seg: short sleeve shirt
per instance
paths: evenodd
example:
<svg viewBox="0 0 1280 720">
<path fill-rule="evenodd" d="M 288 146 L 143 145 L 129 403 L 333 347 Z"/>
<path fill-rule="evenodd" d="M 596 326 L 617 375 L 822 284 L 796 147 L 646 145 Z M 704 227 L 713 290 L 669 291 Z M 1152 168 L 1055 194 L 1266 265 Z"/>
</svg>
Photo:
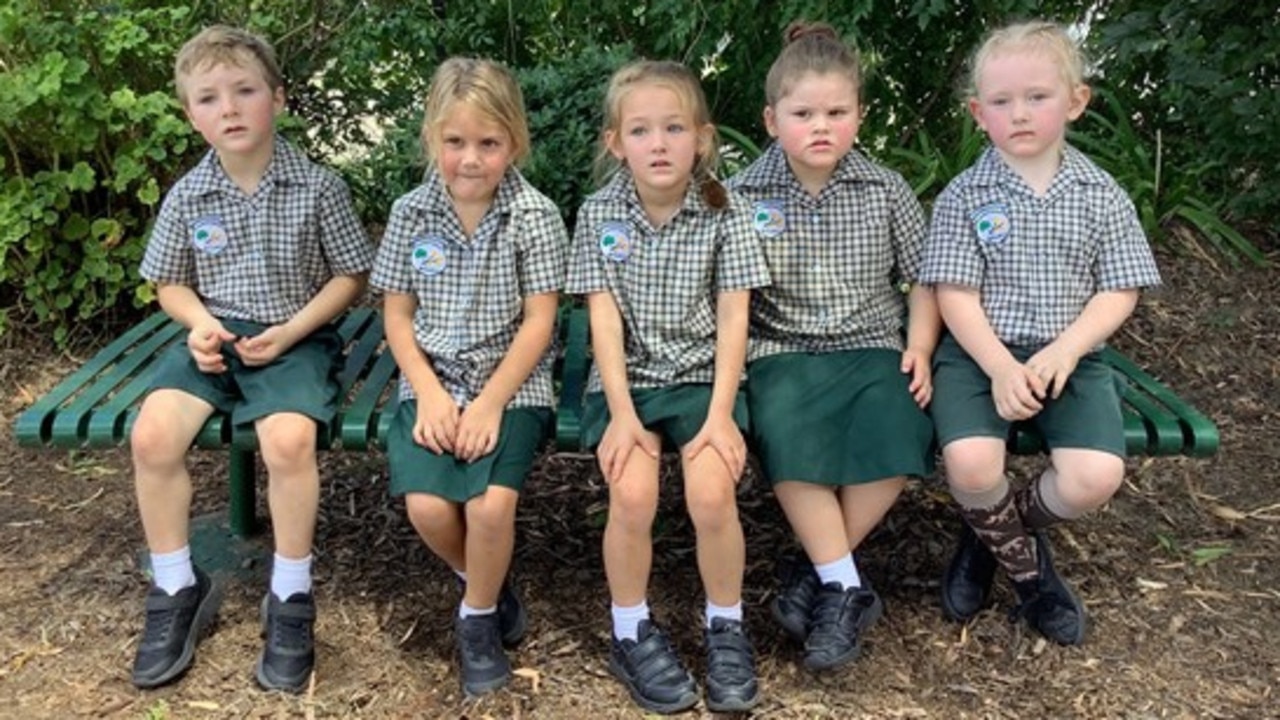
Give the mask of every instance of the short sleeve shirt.
<svg viewBox="0 0 1280 720">
<path fill-rule="evenodd" d="M 271 161 L 254 194 L 246 194 L 226 175 L 212 150 L 170 189 L 153 226 L 141 266 L 141 276 L 158 283 L 190 286 L 194 289 L 214 316 L 272 325 L 285 322 L 306 306 L 333 276 L 360 274 L 370 269 L 375 252 L 355 212 L 345 183 L 329 170 L 313 163 L 280 137 L 276 137 Z"/>
<path fill-rule="evenodd" d="M 752 202 L 752 225 L 764 249 L 773 283 L 753 293 L 751 358 L 786 352 L 826 352 L 865 348 L 903 349 L 901 327 L 906 310 L 902 286 L 914 282 L 919 269 L 926 227 L 923 209 L 901 175 L 875 164 L 855 149 L 845 154 L 817 198 L 809 194 L 792 173 L 782 148 L 776 143 L 745 170 L 730 180 L 730 185 Z"/>
<path fill-rule="evenodd" d="M 418 303 L 413 319 L 414 336 L 446 390 L 463 407 L 479 395 L 507 352 L 524 318 L 523 299 L 534 295 L 557 292 L 563 287 L 569 236 L 557 207 L 512 168 L 504 175 L 491 206 L 470 238 L 462 229 L 439 173 L 433 170 L 424 183 L 395 202 L 376 259 L 371 285 L 387 292 L 414 295 Z M 552 353 L 547 353 L 507 406 L 552 406 Z M 402 401 L 414 398 L 412 386 L 402 377 L 399 390 Z"/>
<path fill-rule="evenodd" d="M 1114 180 L 1080 152 L 1067 145 L 1061 167 L 1044 196 L 1039 196 L 989 147 L 974 166 L 955 178 L 936 199 L 920 282 L 966 286 L 979 289 L 982 306 L 997 336 L 1007 345 L 1037 348 L 1055 340 L 1081 313 L 1088 302 L 1097 292 L 1150 287 L 1160 284 L 1159 272 L 1131 200 Z"/>
<path fill-rule="evenodd" d="M 631 174 L 624 169 L 582 204 L 576 222 L 567 292 L 582 295 L 600 292 L 611 292 L 623 319 L 628 380 L 633 389 L 663 387 L 679 383 L 713 383 L 716 336 L 715 293 L 753 289 L 770 282 L 767 267 L 750 223 L 749 209 L 743 199 L 730 192 L 728 208 L 716 210 L 705 203 L 695 183 L 691 183 L 680 210 L 660 228 L 652 227 L 639 201 Z M 587 389 L 593 393 L 601 389 L 598 370 L 593 367 Z"/>
</svg>

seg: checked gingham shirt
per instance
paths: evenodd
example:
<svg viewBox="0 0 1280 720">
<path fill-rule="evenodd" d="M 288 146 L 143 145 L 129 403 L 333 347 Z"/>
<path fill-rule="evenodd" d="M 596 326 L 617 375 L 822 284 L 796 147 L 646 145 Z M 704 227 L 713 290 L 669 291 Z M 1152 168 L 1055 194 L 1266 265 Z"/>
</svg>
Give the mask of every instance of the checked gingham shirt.
<svg viewBox="0 0 1280 720">
<path fill-rule="evenodd" d="M 826 352 L 865 348 L 903 349 L 901 327 L 905 312 L 905 300 L 900 285 L 916 281 L 926 228 L 923 210 L 902 176 L 876 164 L 854 149 L 845 155 L 816 199 L 806 191 L 790 170 L 784 151 L 776 142 L 754 163 L 730 180 L 730 185 L 752 202 L 753 220 L 774 283 L 753 293 L 751 359 L 786 352 Z"/>
<path fill-rule="evenodd" d="M 285 323 L 305 306 L 333 276 L 360 274 L 371 268 L 374 251 L 353 208 L 346 185 L 332 172 L 312 162 L 282 138 L 276 137 L 272 160 L 253 195 L 247 195 L 225 174 L 212 150 L 168 192 L 150 235 L 140 271 L 144 278 L 158 283 L 192 286 L 213 316 L 272 325 Z"/>
<path fill-rule="evenodd" d="M 463 407 L 478 396 L 508 351 L 523 320 L 523 300 L 529 296 L 559 291 L 563 287 L 568 239 L 567 230 L 555 204 L 530 185 L 514 168 L 508 169 L 498 187 L 493 203 L 470 239 L 464 233 L 438 171 L 432 171 L 424 183 L 395 202 L 376 259 L 370 283 L 383 291 L 417 296 L 417 307 L 413 320 L 415 338 L 447 392 Z M 552 406 L 552 353 L 547 352 L 507 407 Z M 401 377 L 400 398 L 407 401 L 415 396 L 410 383 Z"/>
<path fill-rule="evenodd" d="M 623 318 L 628 379 L 632 389 L 662 387 L 679 383 L 713 383 L 716 334 L 715 293 L 751 289 L 769 283 L 768 270 L 750 225 L 749 209 L 743 199 L 730 192 L 730 206 L 720 211 L 706 205 L 695 183 L 691 183 L 679 212 L 659 229 L 651 226 L 638 197 L 632 175 L 623 168 L 600 190 L 586 199 L 578 214 L 567 292 L 580 295 L 610 291 Z M 593 366 L 587 391 L 601 391 L 598 369 Z"/>
<path fill-rule="evenodd" d="M 980 289 L 982 307 L 998 337 L 1007 345 L 1038 348 L 1051 342 L 1078 317 L 1089 300 L 1100 291 L 1153 287 L 1161 283 L 1158 270 L 1131 200 L 1114 180 L 1076 149 L 1066 145 L 1062 165 L 1046 193 L 1040 198 L 1002 159 L 990 146 L 975 164 L 952 181 L 936 200 L 921 278 L 923 283 L 960 285 Z"/>
</svg>

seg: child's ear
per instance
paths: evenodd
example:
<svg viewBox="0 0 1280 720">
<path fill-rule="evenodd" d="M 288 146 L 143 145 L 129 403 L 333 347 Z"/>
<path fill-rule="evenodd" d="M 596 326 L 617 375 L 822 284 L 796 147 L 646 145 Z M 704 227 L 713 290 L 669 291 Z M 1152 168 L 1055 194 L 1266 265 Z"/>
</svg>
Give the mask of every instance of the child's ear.
<svg viewBox="0 0 1280 720">
<path fill-rule="evenodd" d="M 711 122 L 700 127 L 698 133 L 699 137 L 698 148 L 698 155 L 705 157 L 714 149 L 713 145 L 715 141 L 715 127 Z"/>
<path fill-rule="evenodd" d="M 1075 87 L 1071 93 L 1070 104 L 1068 111 L 1068 116 L 1071 121 L 1078 119 L 1083 113 L 1091 97 L 1091 89 L 1088 85 L 1081 83 Z"/>
<path fill-rule="evenodd" d="M 985 132 L 986 130 L 982 114 L 982 108 L 978 98 L 970 97 L 967 102 L 968 111 L 978 127 Z"/>
<path fill-rule="evenodd" d="M 763 119 L 767 133 L 772 139 L 777 137 L 776 115 L 772 106 L 766 105 L 763 111 Z"/>
<path fill-rule="evenodd" d="M 284 109 L 286 101 L 286 95 L 283 87 L 277 87 L 273 94 L 273 108 L 276 115 L 280 114 Z"/>
<path fill-rule="evenodd" d="M 606 130 L 603 135 L 603 143 L 610 154 L 618 161 L 625 163 L 625 155 L 619 141 L 618 132 L 614 130 Z"/>
</svg>

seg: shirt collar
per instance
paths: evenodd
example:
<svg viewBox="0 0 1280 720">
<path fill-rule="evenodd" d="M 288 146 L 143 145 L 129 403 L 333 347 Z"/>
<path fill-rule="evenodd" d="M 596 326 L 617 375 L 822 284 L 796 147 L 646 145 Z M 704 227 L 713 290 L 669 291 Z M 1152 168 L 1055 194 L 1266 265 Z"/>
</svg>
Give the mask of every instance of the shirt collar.
<svg viewBox="0 0 1280 720">
<path fill-rule="evenodd" d="M 624 204 L 632 207 L 643 213 L 643 208 L 636 189 L 633 175 L 627 167 L 623 166 L 613 173 L 599 193 L 600 197 L 610 202 Z M 690 182 L 686 190 L 681 207 L 681 212 L 687 211 L 697 213 L 705 212 L 710 209 L 704 200 L 698 182 Z"/>
<path fill-rule="evenodd" d="M 495 213 L 509 213 L 516 210 L 524 210 L 538 207 L 537 198 L 523 190 L 529 187 L 517 169 L 509 167 L 499 184 L 489 211 Z M 426 192 L 411 194 L 406 201 L 410 207 L 430 213 L 447 214 L 453 211 L 447 188 L 438 169 L 433 165 L 424 181 Z"/>
<path fill-rule="evenodd" d="M 308 183 L 310 161 L 280 135 L 274 137 L 272 157 L 260 181 L 260 186 L 270 180 L 276 185 L 303 184 Z M 190 192 L 195 195 L 232 190 L 239 192 L 238 188 L 225 172 L 215 151 L 210 149 L 189 175 Z"/>
<path fill-rule="evenodd" d="M 1053 182 L 1054 185 L 1066 182 L 1085 184 L 1105 184 L 1108 176 L 1082 153 L 1069 144 L 1063 144 L 1063 160 Z M 1013 182 L 1022 183 L 1021 179 L 1013 169 L 1009 167 L 995 147 L 988 144 L 974 166 L 970 182 L 973 186 L 995 186 Z"/>
<path fill-rule="evenodd" d="M 799 181 L 795 178 L 780 144 L 774 141 L 765 151 L 760 158 L 735 178 L 735 185 L 744 189 L 754 190 L 783 189 L 793 186 L 799 187 Z M 828 185 L 844 182 L 876 182 L 882 179 L 876 168 L 858 149 L 852 148 L 839 162 L 828 181 Z"/>
</svg>

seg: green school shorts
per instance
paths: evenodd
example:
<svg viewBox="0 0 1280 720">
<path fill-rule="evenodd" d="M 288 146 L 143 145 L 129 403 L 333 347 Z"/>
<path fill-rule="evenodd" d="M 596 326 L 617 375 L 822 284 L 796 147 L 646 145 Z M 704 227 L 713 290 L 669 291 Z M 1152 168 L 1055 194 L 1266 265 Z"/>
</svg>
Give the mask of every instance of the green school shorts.
<svg viewBox="0 0 1280 720">
<path fill-rule="evenodd" d="M 926 413 L 916 404 L 909 391 L 910 377 L 900 372 L 901 353 L 890 349 L 860 349 L 826 353 L 781 353 L 756 360 L 749 365 L 747 392 L 752 425 L 751 442 L 769 482 L 797 481 L 834 486 L 861 484 L 899 476 L 926 476 L 933 472 L 935 460 L 932 425 Z"/>
<path fill-rule="evenodd" d="M 321 423 L 328 423 L 335 415 L 338 391 L 337 375 L 341 371 L 343 342 L 333 325 L 320 328 L 290 348 L 268 365 L 256 367 L 245 366 L 232 343 L 225 343 L 222 348 L 228 370 L 220 374 L 203 373 L 196 365 L 185 342 L 180 342 L 170 347 L 159 361 L 150 385 L 150 389 L 177 389 L 205 400 L 222 412 L 229 414 L 234 425 L 246 424 L 276 413 L 293 412 L 308 416 Z M 222 326 L 239 337 L 254 336 L 265 330 L 267 326 L 249 322 L 223 319 Z"/>
<path fill-rule="evenodd" d="M 1097 353 L 1091 353 L 1081 358 L 1058 399 L 1045 398 L 1042 411 L 1029 420 L 1041 434 L 1048 449 L 1073 448 L 1100 450 L 1124 458 L 1126 453 L 1121 402 L 1123 383 Z M 990 378 L 950 335 L 945 335 L 934 356 L 934 392 L 932 411 L 940 445 L 944 447 L 950 442 L 969 437 L 1008 438 L 1011 423 L 998 416 L 992 397 Z M 1028 348 L 1009 348 L 1019 362 L 1024 362 L 1036 352 Z"/>
<path fill-rule="evenodd" d="M 712 394 L 712 384 L 688 383 L 659 388 L 632 389 L 631 396 L 638 417 L 645 428 L 662 436 L 665 451 L 674 451 L 682 447 L 695 437 L 705 423 Z M 598 446 L 611 418 L 603 392 L 588 393 L 585 399 L 582 424 L 583 446 L 592 451 Z M 740 389 L 734 402 L 733 419 L 745 436 L 747 432 L 748 416 L 746 401 L 743 393 Z"/>
<path fill-rule="evenodd" d="M 389 430 L 387 445 L 387 455 L 390 468 L 390 492 L 394 497 L 410 493 L 426 493 L 460 503 L 482 494 L 493 484 L 520 491 L 536 457 L 550 435 L 553 419 L 551 409 L 544 407 L 509 408 L 503 412 L 496 447 L 492 452 L 471 463 L 459 460 L 449 453 L 436 454 L 413 440 L 412 433 L 417 411 L 416 399 L 400 403 Z"/>
</svg>

